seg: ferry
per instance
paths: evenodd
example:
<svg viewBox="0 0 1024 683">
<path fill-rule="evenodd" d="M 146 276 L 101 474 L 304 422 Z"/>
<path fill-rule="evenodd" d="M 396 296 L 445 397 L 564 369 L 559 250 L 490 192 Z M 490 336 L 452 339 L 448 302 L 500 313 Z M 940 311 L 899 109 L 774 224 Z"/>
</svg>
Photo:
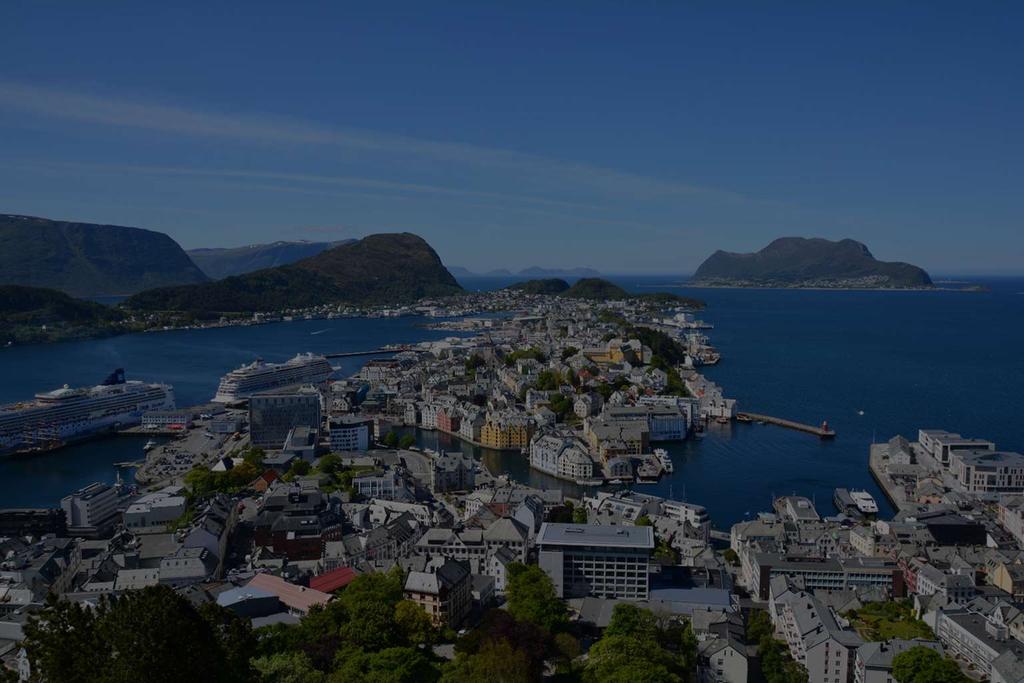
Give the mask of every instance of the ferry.
<svg viewBox="0 0 1024 683">
<path fill-rule="evenodd" d="M 254 394 L 296 384 L 320 384 L 327 381 L 333 372 L 333 368 L 324 356 L 310 353 L 297 355 L 284 363 L 266 363 L 261 359 L 230 372 L 221 379 L 216 394 L 212 400 L 219 403 L 232 403 L 250 397 Z"/>
<path fill-rule="evenodd" d="M 139 424 L 144 413 L 150 411 L 174 409 L 174 389 L 166 384 L 126 381 L 124 369 L 117 369 L 100 384 L 92 387 L 72 388 L 67 385 L 52 391 L 37 393 L 32 400 L 0 407 L 0 454 L 13 452 L 34 453 L 56 449 L 68 442 L 121 427 Z"/>
<path fill-rule="evenodd" d="M 664 473 L 670 474 L 674 471 L 674 467 L 666 449 L 656 448 L 653 452 L 655 456 L 658 460 Z"/>
<path fill-rule="evenodd" d="M 159 444 L 155 440 L 151 439 L 146 442 L 143 448 L 144 452 L 148 452 L 157 446 Z"/>
<path fill-rule="evenodd" d="M 834 493 L 833 501 L 836 507 L 839 511 L 853 516 L 868 515 L 873 515 L 878 513 L 879 509 L 875 500 L 868 492 L 861 490 L 849 490 L 845 488 L 837 488 Z"/>
<path fill-rule="evenodd" d="M 877 503 L 871 494 L 863 490 L 857 491 L 850 491 L 850 496 L 859 512 L 866 515 L 878 514 L 879 510 Z"/>
</svg>

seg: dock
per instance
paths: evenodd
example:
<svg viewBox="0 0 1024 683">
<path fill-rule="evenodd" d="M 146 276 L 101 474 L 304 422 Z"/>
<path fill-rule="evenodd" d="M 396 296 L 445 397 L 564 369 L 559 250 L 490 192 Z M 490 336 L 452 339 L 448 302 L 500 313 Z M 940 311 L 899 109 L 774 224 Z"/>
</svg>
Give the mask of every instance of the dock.
<svg viewBox="0 0 1024 683">
<path fill-rule="evenodd" d="M 737 419 L 743 421 L 753 421 L 771 424 L 811 434 L 823 439 L 830 439 L 836 437 L 836 432 L 828 427 L 826 422 L 819 426 L 815 426 L 776 417 L 753 413 L 741 412 L 737 414 Z"/>
<path fill-rule="evenodd" d="M 337 358 L 354 357 L 375 355 L 390 354 L 412 351 L 420 351 L 416 347 L 403 346 L 401 347 L 384 347 L 374 350 L 356 351 L 329 353 L 323 354 L 327 358 Z"/>
</svg>

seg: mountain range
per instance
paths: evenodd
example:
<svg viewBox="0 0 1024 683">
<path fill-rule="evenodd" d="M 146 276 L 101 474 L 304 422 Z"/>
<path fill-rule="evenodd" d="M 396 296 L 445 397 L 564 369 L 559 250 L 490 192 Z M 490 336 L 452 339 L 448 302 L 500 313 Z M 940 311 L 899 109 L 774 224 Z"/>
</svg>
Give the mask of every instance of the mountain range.
<svg viewBox="0 0 1024 683">
<path fill-rule="evenodd" d="M 851 239 L 836 241 L 818 238 L 783 237 L 775 240 L 757 253 L 733 253 L 719 250 L 706 259 L 692 276 L 695 283 L 714 285 L 806 287 L 920 288 L 932 286 L 931 278 L 923 269 L 910 264 L 899 262 L 884 262 L 876 259 L 865 245 Z"/>
<path fill-rule="evenodd" d="M 278 241 L 267 244 L 255 244 L 231 248 L 205 248 L 191 249 L 186 252 L 195 264 L 210 278 L 215 280 L 268 268 L 290 264 L 305 258 L 313 256 L 333 247 L 352 242 L 354 239 L 330 242 L 294 241 Z"/>
<path fill-rule="evenodd" d="M 159 286 L 206 282 L 208 278 L 172 238 L 163 233 L 132 227 L 51 220 L 44 218 L 16 215 L 0 215 L 0 283 L 54 289 L 78 296 L 126 295 Z"/>
<path fill-rule="evenodd" d="M 127 300 L 124 306 L 139 311 L 181 311 L 207 315 L 219 313 L 265 311 L 307 307 L 330 303 L 347 303 L 357 305 L 411 303 L 421 298 L 455 294 L 462 289 L 429 244 L 419 236 L 409 233 L 375 234 L 337 246 L 287 265 L 263 269 L 207 283 L 159 288 L 139 293 Z"/>
</svg>

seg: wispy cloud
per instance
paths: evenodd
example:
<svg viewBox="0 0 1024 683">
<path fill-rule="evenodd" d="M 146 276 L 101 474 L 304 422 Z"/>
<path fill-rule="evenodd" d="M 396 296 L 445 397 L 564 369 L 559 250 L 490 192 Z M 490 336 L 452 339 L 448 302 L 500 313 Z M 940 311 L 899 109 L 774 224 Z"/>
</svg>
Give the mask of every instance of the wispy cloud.
<svg viewBox="0 0 1024 683">
<path fill-rule="evenodd" d="M 569 184 L 616 196 L 639 198 L 700 195 L 728 201 L 745 200 L 740 194 L 610 169 L 597 165 L 573 162 L 509 150 L 445 141 L 434 141 L 362 129 L 327 126 L 298 120 L 245 114 L 219 113 L 160 103 L 150 103 L 0 80 L 0 107 L 46 117 L 103 125 L 263 144 L 328 146 L 344 149 L 386 153 L 399 158 L 419 158 L 463 166 L 497 168 L 518 173 L 526 177 L 552 177 Z M 458 191 L 434 187 L 431 192 Z"/>
</svg>

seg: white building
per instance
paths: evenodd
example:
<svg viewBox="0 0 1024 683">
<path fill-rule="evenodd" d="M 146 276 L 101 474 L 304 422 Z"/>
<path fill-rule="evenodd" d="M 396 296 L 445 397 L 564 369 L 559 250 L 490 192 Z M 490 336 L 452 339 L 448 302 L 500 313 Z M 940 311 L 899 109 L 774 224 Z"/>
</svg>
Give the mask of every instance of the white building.
<svg viewBox="0 0 1024 683">
<path fill-rule="evenodd" d="M 330 447 L 332 452 L 353 451 L 364 451 L 368 450 L 373 432 L 373 420 L 353 415 L 330 417 L 328 425 L 329 429 Z"/>
<path fill-rule="evenodd" d="M 126 510 L 124 514 L 124 526 L 129 529 L 138 529 L 154 527 L 163 527 L 173 522 L 182 516 L 187 508 L 187 500 L 182 494 L 182 487 L 169 486 L 158 491 L 144 495 L 133 502 Z"/>
<path fill-rule="evenodd" d="M 115 516 L 121 499 L 117 489 L 111 485 L 97 482 L 89 485 L 61 499 L 61 505 L 66 517 L 68 527 L 98 527 L 110 522 Z"/>
</svg>

